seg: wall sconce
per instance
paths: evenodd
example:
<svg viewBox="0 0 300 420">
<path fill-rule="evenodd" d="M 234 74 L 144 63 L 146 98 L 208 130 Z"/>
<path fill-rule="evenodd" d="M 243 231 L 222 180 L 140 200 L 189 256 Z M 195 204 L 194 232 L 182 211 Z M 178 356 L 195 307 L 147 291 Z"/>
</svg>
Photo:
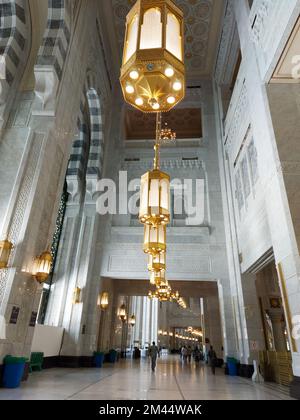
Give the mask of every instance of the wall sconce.
<svg viewBox="0 0 300 420">
<path fill-rule="evenodd" d="M 4 239 L 6 240 L 0 241 L 0 269 L 7 269 L 8 267 L 8 263 L 13 245 L 8 239 Z"/>
<path fill-rule="evenodd" d="M 73 293 L 73 305 L 78 304 L 81 302 L 81 293 L 82 289 L 78 287 L 76 287 Z"/>
<path fill-rule="evenodd" d="M 129 321 L 129 325 L 130 324 L 132 328 L 134 327 L 136 323 L 136 319 L 135 315 L 132 315 Z"/>
<path fill-rule="evenodd" d="M 109 304 L 109 294 L 106 292 L 101 293 L 103 294 L 99 294 L 97 304 L 97 306 L 101 308 L 101 310 L 105 311 L 108 308 Z"/>
<path fill-rule="evenodd" d="M 124 323 L 126 322 L 127 316 L 126 312 L 126 308 L 125 304 L 122 304 L 120 308 L 119 307 L 118 315 L 121 321 Z"/>
<path fill-rule="evenodd" d="M 50 251 L 47 251 L 43 253 L 38 257 L 36 257 L 34 264 L 33 272 L 32 274 L 35 279 L 41 284 L 47 281 L 48 278 L 50 274 L 53 260 Z"/>
</svg>

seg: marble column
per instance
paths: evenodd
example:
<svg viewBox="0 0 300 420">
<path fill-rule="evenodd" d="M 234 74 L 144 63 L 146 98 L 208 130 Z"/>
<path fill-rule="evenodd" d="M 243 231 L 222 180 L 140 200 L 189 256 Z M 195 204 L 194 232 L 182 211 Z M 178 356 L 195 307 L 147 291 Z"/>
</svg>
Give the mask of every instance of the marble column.
<svg viewBox="0 0 300 420">
<path fill-rule="evenodd" d="M 247 1 L 234 0 L 233 4 L 241 43 L 242 54 L 245 65 L 245 82 L 247 87 L 252 126 L 254 136 L 257 140 L 258 164 L 260 175 L 264 181 L 264 193 L 266 210 L 276 263 L 278 267 L 282 295 L 284 303 L 290 341 L 292 350 L 294 381 L 292 388 L 293 395 L 300 395 L 300 337 L 292 337 L 292 319 L 300 313 L 300 290 L 299 286 L 300 270 L 300 262 L 299 251 L 291 213 L 279 154 L 266 87 L 262 80 L 253 42 L 250 35 L 249 6 Z"/>
</svg>

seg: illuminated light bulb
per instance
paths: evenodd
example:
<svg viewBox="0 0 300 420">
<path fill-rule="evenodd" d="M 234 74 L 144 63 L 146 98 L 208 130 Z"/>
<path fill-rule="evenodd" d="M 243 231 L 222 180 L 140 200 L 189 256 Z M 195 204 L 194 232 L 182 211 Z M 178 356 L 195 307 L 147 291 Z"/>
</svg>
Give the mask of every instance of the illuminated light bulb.
<svg viewBox="0 0 300 420">
<path fill-rule="evenodd" d="M 132 94 L 134 91 L 134 87 L 131 85 L 127 85 L 126 87 L 126 91 L 128 94 Z"/>
<path fill-rule="evenodd" d="M 174 76 L 174 70 L 172 68 L 168 67 L 167 69 L 166 67 L 165 74 L 168 78 L 169 76 L 169 78 Z"/>
<path fill-rule="evenodd" d="M 129 75 L 132 80 L 137 80 L 139 76 L 139 73 L 138 72 L 134 70 L 135 71 L 131 71 Z"/>
<path fill-rule="evenodd" d="M 160 107 L 159 103 L 154 103 L 152 106 L 153 109 L 156 110 L 160 109 Z"/>
<path fill-rule="evenodd" d="M 144 102 L 142 98 L 138 98 L 135 100 L 135 104 L 138 106 L 142 106 Z"/>
<path fill-rule="evenodd" d="M 168 96 L 167 102 L 170 104 L 174 104 L 176 100 L 174 96 L 170 96 L 169 98 Z"/>
<path fill-rule="evenodd" d="M 173 89 L 176 91 L 180 91 L 182 88 L 182 83 L 180 82 L 175 82 L 173 85 Z"/>
</svg>

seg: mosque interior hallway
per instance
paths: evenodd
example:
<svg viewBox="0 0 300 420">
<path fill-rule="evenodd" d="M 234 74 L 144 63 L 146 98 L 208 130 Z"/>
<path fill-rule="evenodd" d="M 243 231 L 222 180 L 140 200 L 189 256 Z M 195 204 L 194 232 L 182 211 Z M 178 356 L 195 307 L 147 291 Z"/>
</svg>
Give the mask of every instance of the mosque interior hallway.
<svg viewBox="0 0 300 420">
<path fill-rule="evenodd" d="M 0 400 L 24 399 L 163 400 L 251 400 L 300 399 L 300 0 L 0 0 Z M 155 374 L 151 370 L 149 351 L 154 364 L 158 350 L 162 351 Z M 191 364 L 180 362 L 180 351 L 183 359 L 192 359 Z"/>
<path fill-rule="evenodd" d="M 144 359 L 140 361 L 123 360 L 113 366 L 107 365 L 101 369 L 51 369 L 41 372 L 35 372 L 21 388 L 14 390 L 0 390 L 0 400 L 96 400 L 100 401 L 109 400 L 125 400 L 180 401 L 198 400 L 202 401 L 213 400 L 290 400 L 288 388 L 271 383 L 255 384 L 246 378 L 225 376 L 223 369 L 216 369 L 216 376 L 212 375 L 209 367 L 203 363 L 197 364 L 193 362 L 189 364 L 180 362 L 179 356 L 162 356 L 158 361 L 156 373 L 151 373 L 150 360 Z"/>
</svg>

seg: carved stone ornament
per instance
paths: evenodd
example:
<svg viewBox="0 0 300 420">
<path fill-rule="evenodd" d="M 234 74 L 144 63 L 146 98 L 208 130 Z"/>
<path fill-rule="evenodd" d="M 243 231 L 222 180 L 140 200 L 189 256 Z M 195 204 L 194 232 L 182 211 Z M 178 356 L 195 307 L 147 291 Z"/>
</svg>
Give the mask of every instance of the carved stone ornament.
<svg viewBox="0 0 300 420">
<path fill-rule="evenodd" d="M 33 115 L 55 116 L 56 99 L 59 82 L 54 66 L 42 66 L 36 65 L 34 70 L 36 82 L 35 88 L 35 92 L 37 99 L 33 111 Z"/>
</svg>

